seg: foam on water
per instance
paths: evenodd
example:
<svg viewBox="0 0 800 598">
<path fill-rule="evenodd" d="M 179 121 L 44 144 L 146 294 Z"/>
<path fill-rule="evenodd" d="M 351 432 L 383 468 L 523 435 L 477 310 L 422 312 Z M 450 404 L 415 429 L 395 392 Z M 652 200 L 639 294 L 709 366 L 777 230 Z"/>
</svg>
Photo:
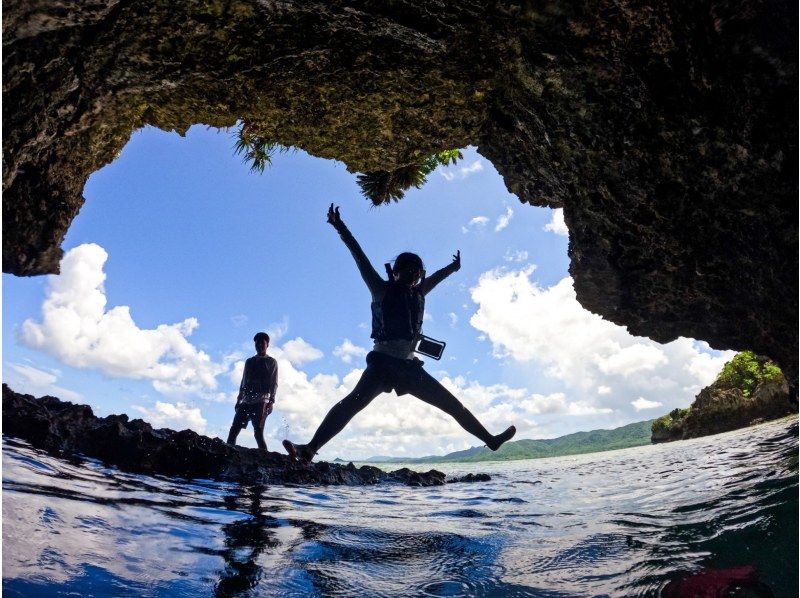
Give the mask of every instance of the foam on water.
<svg viewBox="0 0 800 598">
<path fill-rule="evenodd" d="M 9 437 L 3 441 L 3 592 L 10 596 L 81 594 L 85 596 L 236 594 L 287 596 L 615 596 L 658 595 L 670 581 L 695 574 L 752 566 L 761 582 L 741 595 L 790 596 L 798 592 L 798 424 L 792 419 L 702 439 L 589 455 L 525 461 L 447 466 L 447 473 L 491 472 L 491 482 L 418 489 L 389 484 L 370 487 L 248 487 L 201 480 L 191 481 L 126 474 L 92 461 L 58 460 Z"/>
</svg>

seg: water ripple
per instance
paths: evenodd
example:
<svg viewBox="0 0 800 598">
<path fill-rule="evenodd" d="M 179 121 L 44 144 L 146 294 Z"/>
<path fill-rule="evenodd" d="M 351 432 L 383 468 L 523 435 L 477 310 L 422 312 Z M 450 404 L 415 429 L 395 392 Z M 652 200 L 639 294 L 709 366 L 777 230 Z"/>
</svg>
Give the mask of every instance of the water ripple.
<svg viewBox="0 0 800 598">
<path fill-rule="evenodd" d="M 367 488 L 242 485 L 126 474 L 91 460 L 58 460 L 14 439 L 3 438 L 3 591 L 10 596 L 82 594 L 88 596 L 125 595 L 162 596 L 228 595 L 291 596 L 635 596 L 678 595 L 698 586 L 722 594 L 721 585 L 741 577 L 751 596 L 796 596 L 798 547 L 798 496 L 797 421 L 788 420 L 712 437 L 606 453 L 530 461 L 447 466 L 448 477 L 492 469 L 491 482 L 428 488 L 381 485 Z"/>
</svg>

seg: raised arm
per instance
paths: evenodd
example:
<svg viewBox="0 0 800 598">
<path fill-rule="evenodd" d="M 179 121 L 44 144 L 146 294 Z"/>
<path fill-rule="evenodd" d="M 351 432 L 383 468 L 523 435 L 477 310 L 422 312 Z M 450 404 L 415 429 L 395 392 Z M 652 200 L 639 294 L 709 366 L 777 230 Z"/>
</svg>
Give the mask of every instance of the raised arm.
<svg viewBox="0 0 800 598">
<path fill-rule="evenodd" d="M 457 250 L 457 253 L 453 255 L 453 261 L 448 265 L 432 274 L 424 280 L 422 291 L 423 295 L 427 295 L 434 288 L 448 276 L 459 270 L 461 266 L 460 255 L 460 250 Z"/>
<path fill-rule="evenodd" d="M 379 295 L 383 285 L 383 280 L 371 264 L 360 246 L 341 219 L 338 206 L 334 208 L 332 203 L 327 213 L 327 220 L 336 230 L 347 247 L 350 251 L 355 261 L 361 275 L 373 296 Z"/>
</svg>

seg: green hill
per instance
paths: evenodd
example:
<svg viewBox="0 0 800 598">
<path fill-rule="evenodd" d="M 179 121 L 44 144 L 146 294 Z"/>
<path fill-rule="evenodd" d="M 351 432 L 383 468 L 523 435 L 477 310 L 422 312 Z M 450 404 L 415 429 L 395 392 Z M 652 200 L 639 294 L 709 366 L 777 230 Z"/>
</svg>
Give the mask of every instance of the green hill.
<svg viewBox="0 0 800 598">
<path fill-rule="evenodd" d="M 498 461 L 543 458 L 606 451 L 650 444 L 652 420 L 633 423 L 611 430 L 597 430 L 575 433 L 552 439 L 540 440 L 526 439 L 508 442 L 494 453 L 485 447 L 475 447 L 462 451 L 453 452 L 443 456 L 429 456 L 412 459 L 405 458 L 371 457 L 370 462 L 440 463 L 445 462 L 455 462 L 459 463 L 489 461 Z"/>
</svg>

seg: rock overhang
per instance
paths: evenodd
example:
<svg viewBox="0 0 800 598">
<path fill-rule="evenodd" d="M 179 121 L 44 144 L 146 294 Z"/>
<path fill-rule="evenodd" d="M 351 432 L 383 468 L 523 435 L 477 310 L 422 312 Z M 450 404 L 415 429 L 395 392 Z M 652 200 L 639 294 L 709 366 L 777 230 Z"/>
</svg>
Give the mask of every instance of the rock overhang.
<svg viewBox="0 0 800 598">
<path fill-rule="evenodd" d="M 750 349 L 775 358 L 793 381 L 797 376 L 797 4 L 789 1 L 705 1 L 686 6 L 601 0 L 576 2 L 289 2 L 249 1 L 165 3 L 124 0 L 65 7 L 59 2 L 43 0 L 34 4 L 7 1 L 4 12 L 4 146 L 3 270 L 20 276 L 57 272 L 62 238 L 83 202 L 82 189 L 90 174 L 115 158 L 133 131 L 147 124 L 181 131 L 196 123 L 228 127 L 240 119 L 261 136 L 345 163 L 351 171 L 390 169 L 418 161 L 438 150 L 475 144 L 523 203 L 563 208 L 570 233 L 570 267 L 579 301 L 590 310 L 662 343 L 683 335 L 705 340 L 717 348 Z"/>
</svg>

